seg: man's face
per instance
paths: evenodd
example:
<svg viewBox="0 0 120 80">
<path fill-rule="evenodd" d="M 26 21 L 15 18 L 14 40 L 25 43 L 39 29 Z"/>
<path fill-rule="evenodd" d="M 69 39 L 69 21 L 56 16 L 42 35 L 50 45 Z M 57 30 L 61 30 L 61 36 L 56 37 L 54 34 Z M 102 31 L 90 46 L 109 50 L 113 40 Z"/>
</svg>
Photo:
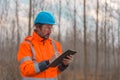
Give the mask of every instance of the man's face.
<svg viewBox="0 0 120 80">
<path fill-rule="evenodd" d="M 53 27 L 53 25 L 45 24 L 43 25 L 41 26 L 43 27 L 37 27 L 37 31 L 38 35 L 42 37 L 43 38 L 48 39 L 52 31 Z"/>
</svg>

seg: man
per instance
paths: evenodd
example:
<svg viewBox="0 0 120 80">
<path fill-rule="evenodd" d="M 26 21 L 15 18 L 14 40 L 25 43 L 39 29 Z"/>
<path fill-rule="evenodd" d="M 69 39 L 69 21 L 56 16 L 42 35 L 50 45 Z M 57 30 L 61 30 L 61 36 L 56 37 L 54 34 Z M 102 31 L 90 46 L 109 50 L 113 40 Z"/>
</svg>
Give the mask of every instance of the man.
<svg viewBox="0 0 120 80">
<path fill-rule="evenodd" d="M 56 41 L 55 41 L 50 38 L 49 37 L 52 31 L 54 23 L 55 24 L 56 24 L 54 16 L 49 12 L 43 11 L 36 16 L 36 17 L 34 21 L 35 28 L 33 33 L 32 36 L 30 36 L 26 37 L 24 41 L 20 44 L 20 47 L 18 52 L 17 57 L 19 63 L 19 67 L 21 74 L 23 78 L 22 80 L 57 80 L 57 75 L 66 69 L 71 62 L 73 61 L 73 55 L 67 56 L 67 58 L 63 59 L 62 63 L 61 63 L 56 67 L 48 67 L 49 64 L 54 60 L 62 53 L 62 49 L 60 43 Z"/>
</svg>

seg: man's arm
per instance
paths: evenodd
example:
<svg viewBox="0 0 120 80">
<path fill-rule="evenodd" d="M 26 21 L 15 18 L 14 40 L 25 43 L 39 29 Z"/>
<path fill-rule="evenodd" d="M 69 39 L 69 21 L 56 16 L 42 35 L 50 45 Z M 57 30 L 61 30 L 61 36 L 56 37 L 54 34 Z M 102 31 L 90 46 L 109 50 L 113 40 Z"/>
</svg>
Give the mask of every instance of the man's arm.
<svg viewBox="0 0 120 80">
<path fill-rule="evenodd" d="M 37 73 L 41 72 L 47 69 L 48 63 L 48 61 L 44 61 L 40 62 L 33 61 L 32 56 L 32 52 L 30 46 L 27 42 L 23 42 L 20 46 L 17 56 L 18 61 L 19 63 L 19 67 L 20 71 L 22 74 L 27 76 L 36 74 Z"/>
</svg>

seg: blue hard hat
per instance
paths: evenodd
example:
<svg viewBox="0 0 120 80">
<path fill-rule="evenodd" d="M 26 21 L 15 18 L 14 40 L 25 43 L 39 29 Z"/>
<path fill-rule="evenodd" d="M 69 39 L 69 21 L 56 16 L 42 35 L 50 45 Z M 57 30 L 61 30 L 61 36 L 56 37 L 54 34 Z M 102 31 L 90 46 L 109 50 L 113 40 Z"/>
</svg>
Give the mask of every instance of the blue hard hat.
<svg viewBox="0 0 120 80">
<path fill-rule="evenodd" d="M 34 24 L 49 24 L 53 25 L 56 24 L 55 19 L 52 13 L 45 11 L 41 11 L 43 12 L 39 12 L 34 21 Z"/>
</svg>

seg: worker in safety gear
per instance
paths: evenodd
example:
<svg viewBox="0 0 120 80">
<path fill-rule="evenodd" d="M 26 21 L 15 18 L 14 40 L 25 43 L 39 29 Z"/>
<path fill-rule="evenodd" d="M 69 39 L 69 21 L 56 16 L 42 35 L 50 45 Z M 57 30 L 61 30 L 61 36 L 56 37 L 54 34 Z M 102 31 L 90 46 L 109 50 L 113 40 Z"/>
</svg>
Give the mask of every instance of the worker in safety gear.
<svg viewBox="0 0 120 80">
<path fill-rule="evenodd" d="M 58 57 L 62 53 L 62 49 L 60 43 L 57 41 L 56 41 L 49 37 L 52 31 L 54 25 L 56 24 L 55 19 L 52 13 L 45 11 L 41 11 L 43 12 L 38 13 L 34 21 L 35 28 L 32 34 L 32 36 L 27 36 L 24 40 L 20 45 L 17 56 L 17 59 L 19 63 L 19 67 L 22 78 L 22 80 L 57 80 L 57 75 L 66 69 L 68 66 L 73 60 L 73 56 L 71 55 L 66 58 L 63 59 L 62 63 L 55 67 L 49 67 L 47 66 Z"/>
</svg>

